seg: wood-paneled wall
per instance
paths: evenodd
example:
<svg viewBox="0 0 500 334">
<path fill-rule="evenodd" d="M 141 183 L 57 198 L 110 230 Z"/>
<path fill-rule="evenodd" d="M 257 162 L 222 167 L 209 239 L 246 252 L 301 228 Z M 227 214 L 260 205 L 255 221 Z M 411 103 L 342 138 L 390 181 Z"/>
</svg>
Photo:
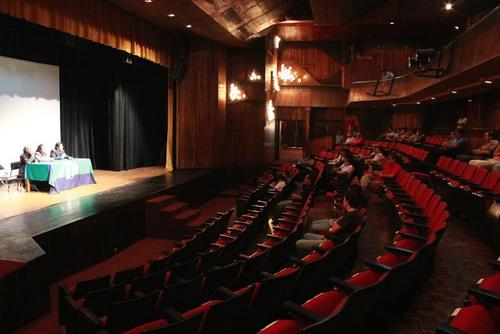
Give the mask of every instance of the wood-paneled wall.
<svg viewBox="0 0 500 334">
<path fill-rule="evenodd" d="M 189 64 L 185 77 L 178 83 L 177 102 L 177 169 L 208 168 L 238 165 L 255 166 L 263 162 L 265 114 L 264 87 L 263 83 L 251 83 L 248 79 L 248 72 L 255 68 L 262 76 L 264 72 L 264 54 L 261 49 L 258 52 L 251 48 L 245 49 L 227 49 L 215 42 L 196 38 L 190 43 Z M 247 95 L 247 100 L 233 103 L 227 100 L 227 88 L 232 81 L 238 82 Z"/>
<path fill-rule="evenodd" d="M 254 165 L 263 163 L 265 115 L 265 101 L 264 82 L 249 82 L 248 75 L 253 68 L 263 77 L 265 69 L 263 48 L 251 48 L 249 49 L 228 49 L 227 54 L 227 81 L 228 85 L 234 81 L 238 82 L 247 96 L 247 100 L 233 103 L 228 102 L 226 110 L 226 138 L 225 143 L 227 151 L 226 156 L 227 160 L 226 165 Z"/>
<path fill-rule="evenodd" d="M 178 84 L 177 101 L 177 136 L 176 140 L 177 148 L 177 157 L 176 162 L 177 168 L 183 169 L 194 168 L 207 168 L 223 166 L 225 158 L 225 140 L 224 136 L 226 123 L 225 103 L 226 89 L 225 76 L 226 72 L 225 63 L 225 49 L 217 43 L 207 40 L 197 39 L 190 42 L 189 63 L 185 76 Z"/>
<path fill-rule="evenodd" d="M 170 51 L 172 47 L 172 42 L 170 36 L 160 29 L 106 1 L 98 0 L 1 0 L 0 4 L 0 12 L 38 24 L 64 32 L 121 50 L 165 66 L 170 66 Z"/>
<path fill-rule="evenodd" d="M 337 43 L 286 43 L 281 50 L 280 60 L 295 61 L 303 67 L 317 80 L 322 84 L 327 84 L 342 85 L 342 73 L 343 69 L 342 62 L 342 47 Z"/>
<path fill-rule="evenodd" d="M 400 108 L 400 110 L 393 112 L 392 123 L 392 128 L 423 128 L 423 108 L 416 106 L 405 106 Z"/>
</svg>

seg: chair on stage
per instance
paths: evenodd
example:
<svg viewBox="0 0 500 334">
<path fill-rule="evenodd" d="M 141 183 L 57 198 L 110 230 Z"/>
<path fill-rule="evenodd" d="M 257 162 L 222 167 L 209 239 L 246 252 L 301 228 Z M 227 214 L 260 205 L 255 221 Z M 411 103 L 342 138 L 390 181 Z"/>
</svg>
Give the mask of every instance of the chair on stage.
<svg viewBox="0 0 500 334">
<path fill-rule="evenodd" d="M 10 185 L 12 182 L 16 182 L 17 186 L 17 190 L 19 190 L 21 186 L 22 182 L 22 180 L 19 176 L 19 171 L 21 166 L 21 162 L 13 162 L 10 164 L 11 168 L 10 172 L 6 172 L 3 166 L 0 165 L 0 178 L 0 183 L 6 187 L 8 192 L 10 192 Z"/>
</svg>

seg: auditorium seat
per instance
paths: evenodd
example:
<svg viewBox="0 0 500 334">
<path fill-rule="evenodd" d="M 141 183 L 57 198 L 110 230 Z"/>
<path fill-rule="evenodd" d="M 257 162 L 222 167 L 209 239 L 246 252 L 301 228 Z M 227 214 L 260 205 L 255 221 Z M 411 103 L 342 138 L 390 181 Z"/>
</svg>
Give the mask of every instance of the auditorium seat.
<svg viewBox="0 0 500 334">
<path fill-rule="evenodd" d="M 127 331 L 123 334 L 182 334 L 197 333 L 203 319 L 203 313 L 200 313 L 189 318 L 184 318 L 180 313 L 173 309 L 169 309 L 165 311 L 165 317 L 168 319 L 158 319 L 139 326 Z M 100 333 L 104 334 L 108 333 Z"/>
<path fill-rule="evenodd" d="M 125 283 L 129 283 L 136 278 L 137 278 L 143 275 L 144 271 L 144 265 L 141 265 L 134 268 L 127 269 L 117 272 L 113 277 L 113 284 Z M 151 269 L 151 264 L 149 268 Z M 156 269 L 152 271 L 156 271 Z"/>
<path fill-rule="evenodd" d="M 162 271 L 152 274 L 148 274 L 138 278 L 134 279 L 131 283 L 130 291 L 129 295 L 133 295 L 136 293 L 146 294 L 161 289 L 165 283 L 166 271 Z"/>
<path fill-rule="evenodd" d="M 457 309 L 452 313 L 451 318 L 448 324 L 439 324 L 437 328 L 437 333 L 458 334 L 458 333 L 477 334 L 496 334 L 500 332 L 500 329 L 495 322 L 494 319 L 486 307 L 479 305 L 473 305 Z"/>
<path fill-rule="evenodd" d="M 199 275 L 189 280 L 181 279 L 178 283 L 166 285 L 162 290 L 159 303 L 159 308 L 162 310 L 172 308 L 178 311 L 183 312 L 196 306 L 201 300 L 201 291 L 205 277 L 201 275 Z"/>
</svg>

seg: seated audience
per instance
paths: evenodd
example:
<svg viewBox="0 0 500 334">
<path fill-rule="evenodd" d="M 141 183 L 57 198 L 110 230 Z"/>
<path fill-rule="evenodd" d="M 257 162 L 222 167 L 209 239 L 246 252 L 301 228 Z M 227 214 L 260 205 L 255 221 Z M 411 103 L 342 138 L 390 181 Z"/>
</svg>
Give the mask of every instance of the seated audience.
<svg viewBox="0 0 500 334">
<path fill-rule="evenodd" d="M 497 145 L 497 146 L 494 152 L 493 151 L 493 155 L 490 159 L 480 160 L 471 160 L 470 159 L 469 164 L 484 168 L 496 170 L 494 169 L 497 168 L 500 163 L 500 145 Z"/>
<path fill-rule="evenodd" d="M 36 151 L 34 157 L 35 162 L 44 162 L 53 160 L 53 159 L 49 157 L 46 153 L 44 149 L 44 145 L 42 144 L 38 145 L 38 146 Z"/>
<path fill-rule="evenodd" d="M 484 142 L 480 147 L 473 150 L 473 155 L 463 155 L 461 154 L 456 157 L 458 160 L 467 162 L 474 159 L 477 160 L 492 158 L 494 152 L 498 145 L 498 141 L 495 133 L 491 131 L 487 131 L 484 135 Z"/>
<path fill-rule="evenodd" d="M 374 151 L 371 154 L 369 158 L 365 160 L 365 163 L 371 166 L 381 166 L 383 163 L 385 159 L 385 157 L 380 147 L 376 147 Z"/>
<path fill-rule="evenodd" d="M 343 133 L 342 135 L 341 131 L 338 131 L 335 138 L 335 143 L 336 145 L 340 145 L 344 143 L 344 138 L 345 140 Z"/>
<path fill-rule="evenodd" d="M 396 141 L 403 141 L 406 136 L 406 130 L 403 128 L 399 129 L 398 129 L 393 137 L 393 140 Z"/>
<path fill-rule="evenodd" d="M 67 156 L 64 150 L 64 147 L 62 143 L 60 142 L 59 142 L 55 144 L 55 148 L 50 152 L 50 157 L 55 159 L 59 159 L 66 158 Z"/>
<path fill-rule="evenodd" d="M 345 239 L 351 235 L 362 222 L 362 216 L 359 210 L 359 205 L 361 201 L 362 193 L 356 188 L 349 190 L 346 194 L 343 201 L 343 206 L 345 213 L 343 216 L 337 219 L 325 219 L 313 221 L 311 227 L 311 232 L 304 234 L 303 238 L 296 242 L 296 246 L 299 256 L 302 256 L 309 251 L 320 244 L 327 239 L 330 234 L 337 239 Z"/>
<path fill-rule="evenodd" d="M 355 138 L 354 137 L 351 132 L 348 132 L 344 144 L 349 145 L 350 145 Z"/>
<path fill-rule="evenodd" d="M 358 145 L 362 143 L 363 139 L 361 134 L 362 133 L 358 131 L 353 137 L 349 138 L 351 140 L 346 140 L 345 144 L 348 145 Z"/>
<path fill-rule="evenodd" d="M 387 131 L 381 135 L 380 134 L 379 139 L 386 140 L 392 140 L 395 134 L 395 132 L 390 126 Z"/>
<path fill-rule="evenodd" d="M 276 181 L 276 182 L 271 183 L 272 190 L 280 192 L 283 190 L 286 185 L 286 182 L 284 178 L 280 176 L 279 176 Z"/>
<path fill-rule="evenodd" d="M 395 77 L 394 73 L 385 68 L 382 71 L 381 81 L 382 80 L 389 80 L 394 78 Z"/>
<path fill-rule="evenodd" d="M 361 177 L 360 181 L 361 189 L 366 192 L 369 186 L 376 187 L 378 188 L 383 183 L 382 178 L 394 178 L 400 170 L 400 165 L 397 163 L 392 154 L 388 154 L 387 158 L 382 167 L 382 171 L 374 171 L 373 168 L 369 168 L 367 172 Z"/>
<path fill-rule="evenodd" d="M 439 156 L 444 155 L 449 156 L 454 158 L 458 155 L 464 152 L 468 144 L 468 140 L 465 138 L 463 129 L 458 129 L 451 132 L 450 139 L 446 142 L 442 144 L 442 146 L 429 153 L 429 162 L 435 163 L 439 157 Z"/>
<path fill-rule="evenodd" d="M 18 177 L 20 178 L 24 178 L 25 176 L 26 164 L 30 163 L 34 161 L 34 157 L 32 153 L 32 149 L 31 148 L 27 146 L 23 148 L 23 152 L 20 156 L 20 163 L 21 165 L 19 171 Z"/>
</svg>

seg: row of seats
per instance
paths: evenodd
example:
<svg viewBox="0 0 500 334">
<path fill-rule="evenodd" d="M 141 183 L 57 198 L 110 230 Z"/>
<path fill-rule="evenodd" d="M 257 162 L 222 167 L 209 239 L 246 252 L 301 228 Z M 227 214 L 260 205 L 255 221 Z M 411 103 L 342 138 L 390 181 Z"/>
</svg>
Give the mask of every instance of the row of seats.
<svg viewBox="0 0 500 334">
<path fill-rule="evenodd" d="M 333 277 L 329 280 L 333 289 L 323 292 L 299 305 L 289 300 L 282 307 L 288 312 L 288 317 L 275 321 L 261 330 L 259 334 L 290 333 L 373 333 L 379 330 L 384 318 L 399 308 L 402 302 L 408 299 L 420 282 L 428 275 L 434 255 L 434 250 L 438 243 L 446 226 L 448 215 L 445 204 L 438 195 L 411 174 L 402 170 L 394 180 L 386 179 L 384 185 L 387 195 L 397 209 L 402 225 L 391 245 L 386 246 L 386 253 L 378 257 L 373 261 L 364 261 L 367 268 L 345 280 Z"/>
<path fill-rule="evenodd" d="M 157 260 L 149 265 L 144 276 L 144 266 L 128 270 L 129 275 L 133 270 L 135 276 L 130 276 L 126 282 L 116 277 L 123 277 L 125 271 L 115 274 L 111 284 L 110 276 L 80 283 L 73 289 L 60 288 L 60 323 L 71 333 L 94 333 L 101 328 L 117 333 L 149 320 L 167 307 L 174 307 L 178 310 L 185 310 L 189 306 L 193 307 L 200 301 L 213 296 L 217 288 L 223 286 L 236 287 L 236 282 L 245 282 L 254 281 L 260 270 L 254 261 L 247 259 L 235 262 L 236 255 L 245 247 L 244 243 L 230 242 L 226 243 L 220 241 L 230 239 L 233 227 L 227 227 L 232 211 L 228 212 L 204 224 L 195 235 L 177 244 L 173 251 L 161 259 Z M 249 209 L 233 226 L 244 225 L 246 231 L 258 231 L 254 226 L 262 226 L 268 210 L 274 199 L 279 199 L 278 193 L 270 192 L 264 200 L 250 198 Z M 266 182 L 261 180 L 250 193 L 255 193 L 264 186 Z M 297 175 L 293 170 L 288 169 L 282 174 Z M 183 326 L 184 322 L 177 321 L 175 326 Z M 239 233 L 240 238 L 247 233 Z M 239 247 L 232 247 L 233 244 L 239 244 Z M 155 309 L 151 309 L 150 305 L 154 305 Z M 149 311 L 143 313 L 140 309 Z M 206 253 L 199 253 L 202 249 Z M 186 322 L 187 326 L 192 322 Z"/>
<path fill-rule="evenodd" d="M 451 315 L 447 324 L 439 324 L 437 328 L 437 333 L 446 334 L 456 334 L 460 333 L 477 334 L 489 334 L 500 333 L 500 257 L 495 261 L 490 262 L 493 272 L 491 276 L 479 279 L 473 286 L 468 289 L 468 295 L 465 299 L 463 307 L 455 309 Z"/>
</svg>

